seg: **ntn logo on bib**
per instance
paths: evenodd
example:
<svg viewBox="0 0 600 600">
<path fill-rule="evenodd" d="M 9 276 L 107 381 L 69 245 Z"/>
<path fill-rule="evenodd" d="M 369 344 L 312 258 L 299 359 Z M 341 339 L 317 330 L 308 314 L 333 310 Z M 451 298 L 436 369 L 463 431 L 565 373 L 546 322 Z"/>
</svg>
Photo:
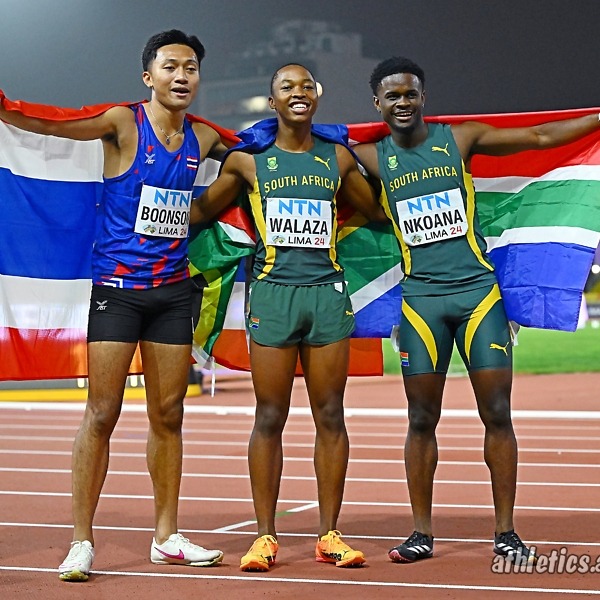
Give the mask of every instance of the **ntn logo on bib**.
<svg viewBox="0 0 600 600">
<path fill-rule="evenodd" d="M 459 188 L 452 189 L 399 201 L 396 204 L 399 226 L 405 243 L 410 246 L 415 246 L 432 242 L 466 235 L 469 228 L 463 198 Z"/>
<path fill-rule="evenodd" d="M 144 185 L 141 192 L 134 232 L 142 235 L 175 238 L 187 238 L 188 234 L 190 206 L 192 199 L 192 191 L 173 190 Z"/>
<path fill-rule="evenodd" d="M 268 198 L 266 202 L 266 215 L 267 245 L 278 246 L 290 246 L 308 248 L 318 248 L 331 247 L 332 213 L 331 201 L 327 200 L 304 199 L 298 198 Z"/>
</svg>

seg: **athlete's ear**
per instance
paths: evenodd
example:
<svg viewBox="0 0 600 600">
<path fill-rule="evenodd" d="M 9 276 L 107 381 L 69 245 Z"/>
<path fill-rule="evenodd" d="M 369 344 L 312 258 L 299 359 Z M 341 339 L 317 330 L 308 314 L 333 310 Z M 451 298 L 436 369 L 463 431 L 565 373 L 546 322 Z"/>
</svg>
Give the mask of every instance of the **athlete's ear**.
<svg viewBox="0 0 600 600">
<path fill-rule="evenodd" d="M 268 100 L 269 106 L 272 110 L 275 110 L 275 102 L 272 96 L 269 96 Z"/>
<path fill-rule="evenodd" d="M 152 82 L 152 78 L 151 74 L 147 71 L 142 72 L 142 78 L 143 82 L 148 88 L 152 89 L 153 87 Z"/>
<path fill-rule="evenodd" d="M 373 103 L 375 107 L 375 109 L 379 112 L 381 112 L 381 109 L 378 97 L 377 96 L 373 96 Z"/>
</svg>

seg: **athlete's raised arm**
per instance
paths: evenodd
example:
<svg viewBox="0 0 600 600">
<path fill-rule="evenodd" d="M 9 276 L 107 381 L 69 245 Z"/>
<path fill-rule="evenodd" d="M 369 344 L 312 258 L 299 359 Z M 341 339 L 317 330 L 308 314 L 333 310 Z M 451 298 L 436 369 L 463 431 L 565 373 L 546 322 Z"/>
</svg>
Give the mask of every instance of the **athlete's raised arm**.
<svg viewBox="0 0 600 600">
<path fill-rule="evenodd" d="M 343 199 L 347 201 L 370 220 L 384 222 L 388 220 L 381 206 L 378 202 L 376 192 L 361 173 L 355 159 L 347 148 L 341 145 L 336 145 L 336 152 L 341 178 L 340 194 Z"/>
<path fill-rule="evenodd" d="M 244 189 L 250 187 L 255 177 L 255 164 L 252 156 L 243 152 L 233 152 L 227 157 L 217 178 L 201 195 L 193 200 L 190 210 L 190 223 L 193 224 L 209 220 L 218 214 L 233 202 Z"/>
<path fill-rule="evenodd" d="M 600 114 L 592 114 L 581 117 L 549 122 L 529 127 L 509 128 L 497 128 L 483 123 L 471 121 L 452 126 L 452 131 L 464 159 L 476 154 L 480 154 L 500 156 L 527 150 L 535 150 L 556 147 L 572 142 L 600 128 Z"/>
</svg>

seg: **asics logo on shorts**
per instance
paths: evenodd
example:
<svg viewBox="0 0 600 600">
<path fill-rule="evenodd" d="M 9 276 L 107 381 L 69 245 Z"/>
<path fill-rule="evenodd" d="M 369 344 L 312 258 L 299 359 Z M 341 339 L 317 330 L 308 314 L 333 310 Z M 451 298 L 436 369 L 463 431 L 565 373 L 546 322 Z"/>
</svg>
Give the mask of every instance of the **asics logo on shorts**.
<svg viewBox="0 0 600 600">
<path fill-rule="evenodd" d="M 107 306 L 107 300 L 101 302 L 100 301 L 96 301 L 97 305 L 98 305 L 96 310 L 98 311 L 102 311 L 106 310 Z"/>
<path fill-rule="evenodd" d="M 503 346 L 493 343 L 490 344 L 490 349 L 495 349 L 503 351 L 506 356 L 508 356 L 507 352 L 507 348 L 510 342 L 509 342 L 504 346 Z"/>
</svg>

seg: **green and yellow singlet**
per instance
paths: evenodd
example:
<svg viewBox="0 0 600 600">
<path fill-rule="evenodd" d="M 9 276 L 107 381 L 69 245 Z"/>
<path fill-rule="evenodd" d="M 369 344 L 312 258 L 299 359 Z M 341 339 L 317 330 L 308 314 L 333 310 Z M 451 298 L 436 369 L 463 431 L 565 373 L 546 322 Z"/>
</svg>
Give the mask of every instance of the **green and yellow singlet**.
<svg viewBox="0 0 600 600">
<path fill-rule="evenodd" d="M 428 138 L 418 147 L 406 149 L 397 146 L 389 135 L 377 144 L 378 159 L 382 186 L 381 202 L 385 211 L 392 221 L 395 233 L 401 248 L 404 277 L 402 284 L 403 295 L 439 295 L 473 289 L 492 284 L 496 281 L 492 263 L 486 254 L 486 243 L 481 230 L 475 208 L 475 196 L 471 174 L 467 173 L 449 125 L 429 124 Z"/>
<path fill-rule="evenodd" d="M 314 147 L 307 152 L 297 153 L 282 150 L 274 144 L 262 152 L 254 155 L 256 167 L 256 178 L 253 189 L 249 196 L 257 234 L 257 242 L 253 275 L 254 279 L 289 285 L 317 285 L 344 281 L 343 271 L 337 262 L 336 250 L 337 222 L 336 194 L 341 183 L 334 145 L 314 137 Z"/>
</svg>

